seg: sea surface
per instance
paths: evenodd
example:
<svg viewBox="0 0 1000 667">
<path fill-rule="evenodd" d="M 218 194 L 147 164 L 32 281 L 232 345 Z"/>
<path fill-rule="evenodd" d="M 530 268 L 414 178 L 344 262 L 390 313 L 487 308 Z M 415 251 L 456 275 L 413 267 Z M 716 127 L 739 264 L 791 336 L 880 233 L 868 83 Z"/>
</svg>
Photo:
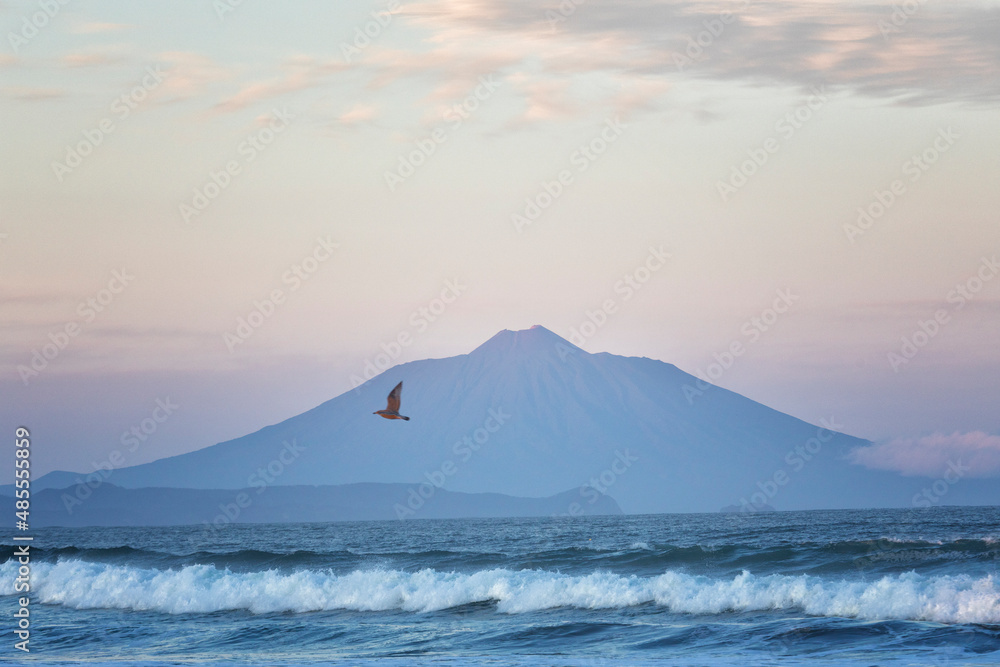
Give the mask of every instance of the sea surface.
<svg viewBox="0 0 1000 667">
<path fill-rule="evenodd" d="M 0 566 L 0 616 L 4 625 L 0 661 L 19 663 L 277 664 L 496 665 L 999 665 L 1000 657 L 1000 508 L 942 508 L 903 510 L 657 515 L 574 518 L 443 520 L 207 527 L 42 529 L 32 531 L 30 655 L 13 649 L 16 564 L 7 545 Z"/>
</svg>

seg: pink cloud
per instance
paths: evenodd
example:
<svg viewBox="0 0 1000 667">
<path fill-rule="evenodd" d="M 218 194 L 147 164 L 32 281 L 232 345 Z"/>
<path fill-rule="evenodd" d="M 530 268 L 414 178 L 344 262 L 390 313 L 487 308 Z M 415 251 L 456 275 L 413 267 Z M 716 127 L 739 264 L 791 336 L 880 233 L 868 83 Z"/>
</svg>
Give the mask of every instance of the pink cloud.
<svg viewBox="0 0 1000 667">
<path fill-rule="evenodd" d="M 96 34 L 121 31 L 133 28 L 134 26 L 130 24 L 109 22 L 86 22 L 75 27 L 72 31 L 77 34 Z"/>
<path fill-rule="evenodd" d="M 165 65 L 166 75 L 164 82 L 157 89 L 158 94 L 164 102 L 174 102 L 202 96 L 211 88 L 220 82 L 230 80 L 232 76 L 232 70 L 205 56 L 192 52 L 164 52 L 157 55 L 157 60 Z"/>
<path fill-rule="evenodd" d="M 121 58 L 101 53 L 72 53 L 63 57 L 61 61 L 64 66 L 71 67 L 85 67 L 107 65 L 116 63 L 121 61 Z"/>
<path fill-rule="evenodd" d="M 992 435 L 979 431 L 965 433 L 956 432 L 950 435 L 940 433 L 913 439 L 898 439 L 852 450 L 848 457 L 851 462 L 872 469 L 896 471 L 909 476 L 939 477 L 947 470 L 950 461 L 971 467 L 970 477 L 991 477 L 1000 475 L 1000 436 Z"/>
<path fill-rule="evenodd" d="M 276 77 L 246 84 L 236 93 L 215 106 L 215 111 L 224 113 L 238 111 L 260 102 L 269 102 L 284 95 L 322 85 L 328 76 L 350 69 L 347 64 L 339 60 L 329 59 L 323 60 L 303 55 L 299 55 L 285 61 L 282 66 L 282 73 Z"/>
<path fill-rule="evenodd" d="M 668 76 L 680 74 L 677 63 L 696 36 L 706 45 L 683 62 L 683 76 L 809 87 L 820 81 L 872 96 L 912 103 L 935 103 L 943 101 L 994 101 L 1000 98 L 1000 87 L 993 73 L 1000 62 L 1000 48 L 994 37 L 1000 17 L 988 4 L 972 1 L 924 5 L 901 26 L 884 27 L 894 14 L 891 5 L 879 3 L 850 4 L 799 0 L 738 6 L 728 3 L 677 0 L 620 2 L 592 0 L 559 17 L 554 26 L 547 18 L 553 9 L 507 1 L 432 0 L 402 9 L 404 19 L 434 31 L 429 41 L 452 46 L 503 43 L 503 51 L 564 75 L 575 64 L 580 70 Z M 719 16 L 731 11 L 732 19 L 723 25 Z M 707 24 L 717 25 L 715 35 L 707 33 Z"/>
<path fill-rule="evenodd" d="M 54 88 L 32 87 L 25 87 L 9 87 L 2 89 L 3 94 L 9 98 L 27 102 L 42 101 L 61 98 L 66 96 L 66 91 Z"/>
<path fill-rule="evenodd" d="M 351 125 L 368 122 L 375 118 L 377 114 L 377 108 L 372 105 L 359 104 L 353 107 L 338 117 L 338 123 L 345 125 Z"/>
<path fill-rule="evenodd" d="M 565 79 L 559 80 L 543 79 L 523 80 L 525 77 L 512 77 L 515 83 L 515 87 L 523 96 L 527 106 L 521 119 L 525 122 L 561 119 L 571 117 L 577 113 L 577 104 L 569 94 L 570 81 Z"/>
</svg>

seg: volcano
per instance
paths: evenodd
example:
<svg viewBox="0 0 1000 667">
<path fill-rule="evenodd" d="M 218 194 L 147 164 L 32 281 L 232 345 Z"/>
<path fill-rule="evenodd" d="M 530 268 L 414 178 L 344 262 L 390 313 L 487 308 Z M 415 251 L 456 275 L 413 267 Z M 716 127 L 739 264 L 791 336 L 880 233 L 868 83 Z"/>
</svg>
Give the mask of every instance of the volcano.
<svg viewBox="0 0 1000 667">
<path fill-rule="evenodd" d="M 837 432 L 834 419 L 813 425 L 701 380 L 661 360 L 587 352 L 542 326 L 522 330 L 503 330 L 466 355 L 403 363 L 302 414 L 250 434 L 193 452 L 113 471 L 108 482 L 122 488 L 250 489 L 272 486 L 401 483 L 465 493 L 499 493 L 523 497 L 545 497 L 578 487 L 581 505 L 608 494 L 628 513 L 700 512 L 735 506 L 747 509 L 768 505 L 781 510 L 907 506 L 928 480 L 863 468 L 847 461 L 849 450 L 872 443 Z M 963 480 L 948 501 L 990 505 L 999 499 L 987 480 Z M 372 416 L 399 381 L 406 385 L 408 422 Z M 65 479 L 68 473 L 52 473 L 52 480 Z"/>
</svg>

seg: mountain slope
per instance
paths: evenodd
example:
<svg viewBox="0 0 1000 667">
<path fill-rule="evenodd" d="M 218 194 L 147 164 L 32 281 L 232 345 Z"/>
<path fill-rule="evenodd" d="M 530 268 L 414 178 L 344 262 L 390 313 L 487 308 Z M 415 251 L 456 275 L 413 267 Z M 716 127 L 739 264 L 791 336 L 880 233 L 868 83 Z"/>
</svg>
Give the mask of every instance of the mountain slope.
<svg viewBox="0 0 1000 667">
<path fill-rule="evenodd" d="M 709 386 L 701 396 L 684 393 L 699 380 L 672 365 L 651 359 L 587 353 L 540 326 L 522 331 L 502 331 L 467 355 L 405 363 L 307 412 L 252 434 L 190 453 L 112 472 L 109 482 L 124 487 L 242 488 L 263 485 L 326 485 L 365 482 L 436 484 L 453 491 L 488 492 L 540 497 L 588 483 L 615 498 L 626 512 L 716 511 L 725 505 L 764 501 L 780 509 L 892 506 L 908 506 L 921 481 L 852 466 L 843 459 L 848 450 L 867 442 L 810 425 L 727 390 Z M 409 422 L 384 420 L 371 413 L 385 406 L 385 396 L 399 380 L 404 382 L 401 412 L 413 418 Z"/>
</svg>

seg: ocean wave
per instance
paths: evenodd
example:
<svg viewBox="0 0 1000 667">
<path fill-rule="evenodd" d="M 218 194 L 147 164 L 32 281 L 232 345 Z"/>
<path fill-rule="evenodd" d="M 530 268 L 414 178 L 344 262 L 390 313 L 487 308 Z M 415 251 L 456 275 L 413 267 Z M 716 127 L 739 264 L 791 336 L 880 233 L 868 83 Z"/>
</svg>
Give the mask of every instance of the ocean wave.
<svg viewBox="0 0 1000 667">
<path fill-rule="evenodd" d="M 556 608 L 605 609 L 654 604 L 676 613 L 709 615 L 745 611 L 793 610 L 816 616 L 860 618 L 866 620 L 910 620 L 955 623 L 1000 624 L 1000 584 L 991 576 L 976 578 L 965 575 L 923 576 L 912 572 L 870 581 L 834 580 L 805 575 L 754 575 L 746 571 L 732 578 L 715 578 L 671 571 L 652 577 L 627 576 L 601 571 L 579 576 L 536 570 L 489 569 L 470 573 L 443 572 L 431 569 L 409 572 L 387 569 L 356 570 L 342 575 L 326 570 L 236 572 L 201 564 L 166 570 L 68 559 L 55 563 L 37 563 L 32 566 L 32 595 L 36 601 L 79 609 L 108 608 L 181 614 L 239 610 L 255 613 L 310 612 L 330 610 L 431 612 L 485 602 L 494 603 L 500 613 L 516 614 Z M 12 560 L 0 565 L 1 593 L 12 596 L 18 563 Z"/>
<path fill-rule="evenodd" d="M 760 575 L 775 573 L 797 573 L 828 577 L 840 575 L 850 578 L 862 570 L 871 574 L 894 574 L 917 567 L 922 574 L 989 574 L 1000 559 L 1000 545 L 988 538 L 960 538 L 938 543 L 919 539 L 883 538 L 826 542 L 794 542 L 757 546 L 746 544 L 683 545 L 637 540 L 623 543 L 565 547 L 543 550 L 511 550 L 507 552 L 477 549 L 460 550 L 430 549 L 404 551 L 397 549 L 322 549 L 286 551 L 260 549 L 178 552 L 118 546 L 91 548 L 69 546 L 33 549 L 32 556 L 35 563 L 56 563 L 67 559 L 162 570 L 204 565 L 240 572 L 274 569 L 283 571 L 331 569 L 339 573 L 372 568 L 394 569 L 411 572 L 422 568 L 469 573 L 497 568 L 513 570 L 532 569 L 559 571 L 577 575 L 598 570 L 649 577 L 671 569 L 729 577 L 745 569 Z M 0 561 L 12 557 L 14 546 L 0 546 Z M 954 564 L 960 561 L 964 568 L 956 571 Z"/>
</svg>

